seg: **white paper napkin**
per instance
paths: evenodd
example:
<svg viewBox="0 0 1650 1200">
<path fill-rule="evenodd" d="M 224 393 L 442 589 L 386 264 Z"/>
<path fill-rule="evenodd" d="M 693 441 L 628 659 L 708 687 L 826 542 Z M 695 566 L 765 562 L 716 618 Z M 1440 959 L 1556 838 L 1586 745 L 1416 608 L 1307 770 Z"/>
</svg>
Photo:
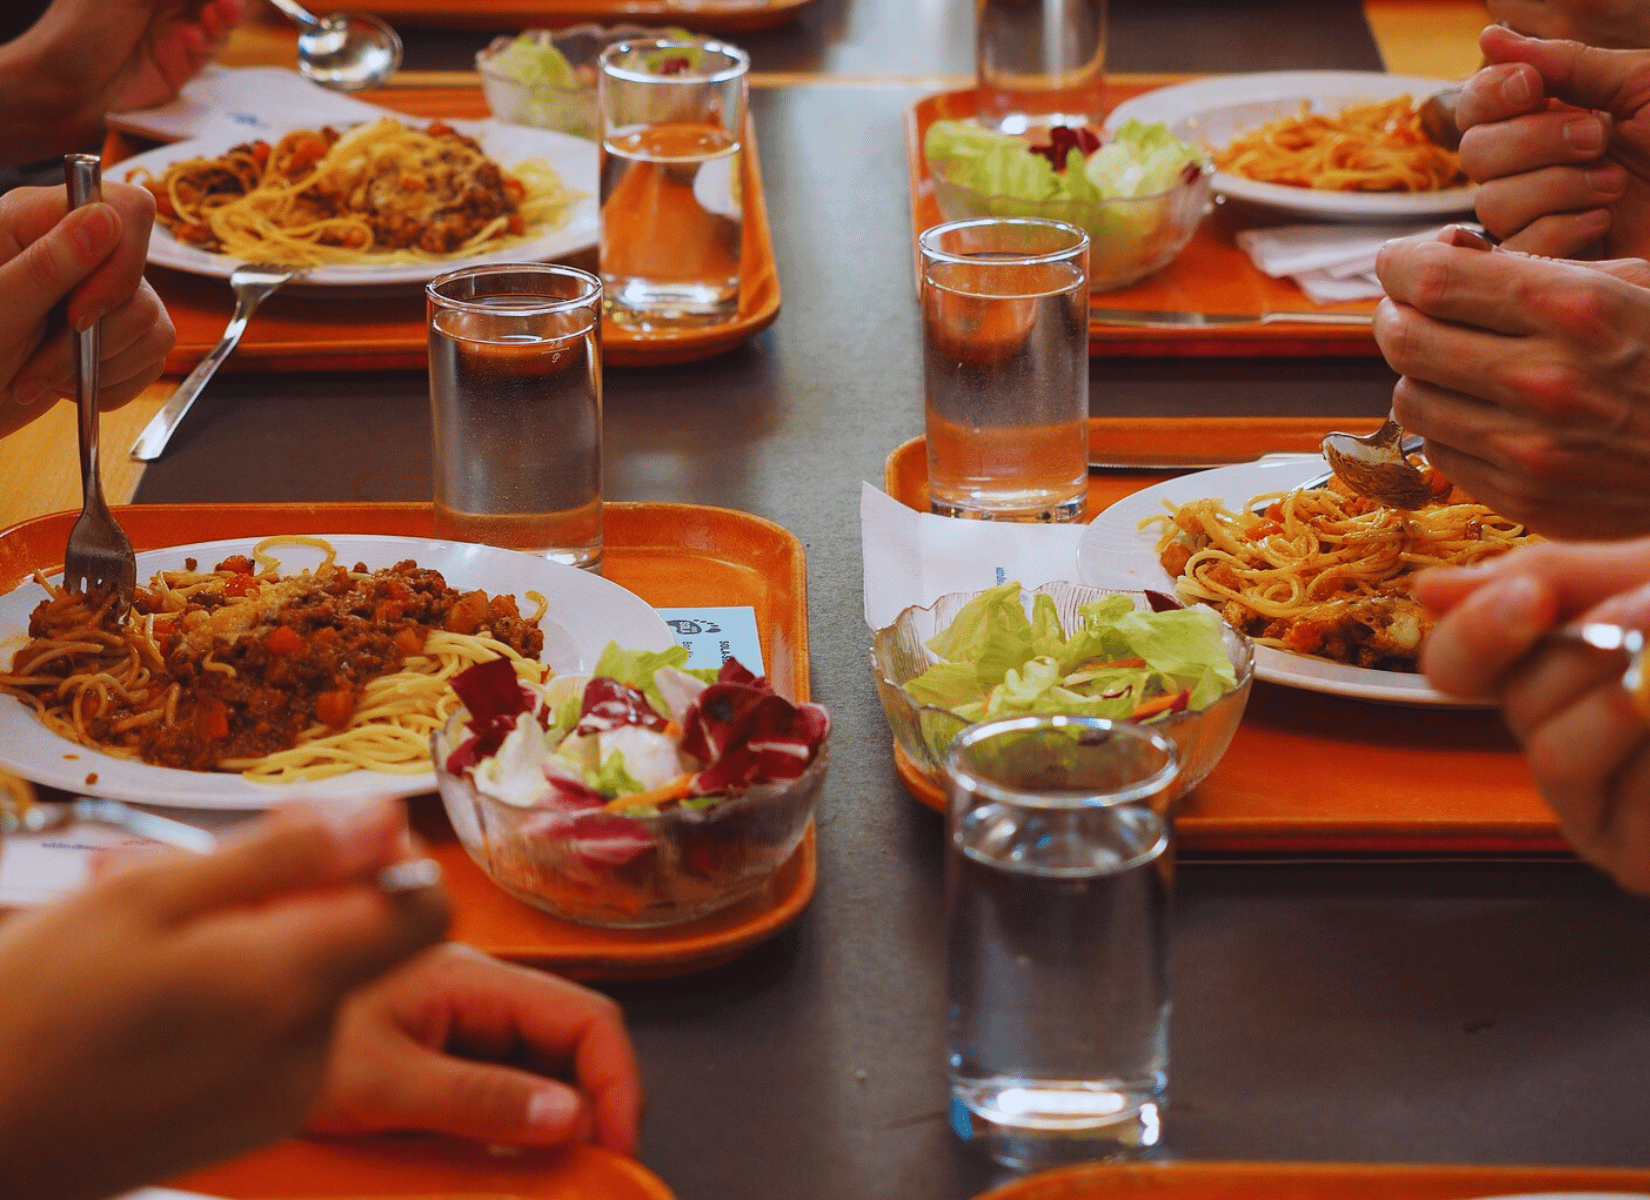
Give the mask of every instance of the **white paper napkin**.
<svg viewBox="0 0 1650 1200">
<path fill-rule="evenodd" d="M 1315 304 L 1329 304 L 1381 297 L 1384 293 L 1374 272 L 1377 255 L 1383 244 L 1393 238 L 1436 233 L 1442 225 L 1388 224 L 1303 224 L 1244 230 L 1235 235 L 1238 246 L 1246 252 L 1257 269 L 1274 278 L 1291 277 Z"/>
<path fill-rule="evenodd" d="M 83 887 L 89 881 L 92 859 L 98 851 L 116 848 L 137 851 L 159 851 L 161 844 L 102 825 L 77 823 L 63 829 L 37 835 L 7 835 L 0 844 L 0 909 L 33 906 L 53 902 Z"/>
<path fill-rule="evenodd" d="M 164 141 L 174 141 L 227 131 L 253 138 L 300 128 L 359 123 L 390 114 L 389 110 L 319 87 L 292 70 L 276 68 L 233 68 L 209 67 L 187 83 L 176 98 L 161 106 L 110 115 L 107 123 L 114 129 Z"/>
<path fill-rule="evenodd" d="M 915 511 L 867 483 L 862 483 L 861 513 L 865 619 L 872 630 L 889 626 L 907 606 L 928 604 L 948 593 L 977 591 L 1016 579 L 1029 589 L 1052 581 L 1076 581 L 1078 546 L 1085 528 L 1080 525 L 1050 525 L 954 519 Z"/>
</svg>

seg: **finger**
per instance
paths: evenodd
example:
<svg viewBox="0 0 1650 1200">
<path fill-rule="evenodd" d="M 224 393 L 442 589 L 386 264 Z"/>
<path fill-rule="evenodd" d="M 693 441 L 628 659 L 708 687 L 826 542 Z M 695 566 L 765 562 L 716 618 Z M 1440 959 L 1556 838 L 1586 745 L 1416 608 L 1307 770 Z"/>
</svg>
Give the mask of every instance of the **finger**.
<svg viewBox="0 0 1650 1200">
<path fill-rule="evenodd" d="M 1586 252 L 1609 233 L 1613 223 L 1612 213 L 1606 209 L 1594 209 L 1583 212 L 1556 213 L 1540 217 L 1503 239 L 1502 245 L 1508 249 L 1532 255 L 1560 258 L 1576 258 Z"/>
<path fill-rule="evenodd" d="M 1641 258 L 1625 258 L 1590 262 L 1588 268 L 1612 276 L 1639 288 L 1650 289 L 1650 263 Z"/>
<path fill-rule="evenodd" d="M 1538 329 L 1527 304 L 1532 287 L 1532 277 L 1523 258 L 1459 248 L 1429 237 L 1390 240 L 1378 252 L 1376 270 L 1387 296 L 1428 316 L 1507 334 L 1529 334 Z"/>
<path fill-rule="evenodd" d="M 567 1084 L 512 1067 L 471 1061 L 436 1052 L 422 1046 L 411 1046 L 398 1052 L 392 1088 L 386 1090 L 380 1106 L 375 1106 L 372 1124 L 379 1130 L 416 1130 L 496 1144 L 550 1146 L 589 1139 L 592 1119 L 584 1097 Z"/>
<path fill-rule="evenodd" d="M 1543 110 L 1546 102 L 1543 83 L 1539 72 L 1526 63 L 1486 66 L 1466 81 L 1456 102 L 1455 115 L 1456 124 L 1463 132 L 1463 147 L 1466 133 L 1481 125 L 1502 122 Z"/>
<path fill-rule="evenodd" d="M 139 386 L 145 386 L 159 375 L 165 357 L 175 342 L 175 329 L 166 310 L 148 284 L 141 281 L 137 292 L 129 301 L 105 317 L 101 329 L 100 400 L 104 407 L 110 407 L 115 393 L 128 391 L 130 382 L 141 373 L 150 376 Z M 31 403 L 47 395 L 74 395 L 76 373 L 74 336 L 67 330 L 62 330 L 45 341 L 18 371 L 13 383 L 13 394 L 20 402 Z"/>
<path fill-rule="evenodd" d="M 1525 749 L 1533 779 L 1556 813 L 1566 838 L 1587 858 L 1609 862 L 1609 846 L 1616 840 L 1620 809 L 1612 800 L 1616 780 L 1650 735 L 1618 681 L 1620 662 L 1585 660 L 1573 647 L 1562 661 L 1543 662 L 1542 682 L 1517 683 L 1508 700 L 1509 719 L 1516 706 L 1545 711 L 1538 725 L 1526 728 Z M 1544 686 L 1552 690 L 1539 696 L 1534 689 Z M 1642 828 L 1645 819 L 1638 817 L 1632 821 Z"/>
<path fill-rule="evenodd" d="M 1551 166 L 1503 179 L 1492 179 L 1480 185 L 1474 197 L 1475 211 L 1483 225 L 1496 236 L 1506 239 L 1541 217 L 1550 213 L 1587 211 L 1615 204 L 1627 190 L 1627 172 L 1617 163 L 1604 163 L 1593 166 Z"/>
<path fill-rule="evenodd" d="M 1453 599 L 1450 610 L 1429 635 L 1423 649 L 1422 668 L 1434 687 L 1448 694 L 1479 700 L 1494 699 L 1504 677 L 1556 620 L 1558 597 L 1539 576 L 1515 572 L 1483 580 L 1461 579 L 1467 572 L 1455 572 L 1456 579 L 1444 578 L 1428 585 L 1435 599 Z M 1417 597 L 1427 595 L 1417 579 Z"/>
<path fill-rule="evenodd" d="M 1539 580 L 1557 601 L 1556 620 L 1571 620 L 1584 613 L 1591 619 L 1609 620 L 1650 627 L 1650 593 L 1643 590 L 1650 581 L 1650 538 L 1630 541 L 1588 544 L 1543 543 L 1464 568 L 1443 568 L 1422 572 L 1416 579 L 1417 597 L 1430 608 L 1446 589 L 1455 599 L 1436 608 L 1442 612 L 1475 591 L 1519 574 Z"/>
<path fill-rule="evenodd" d="M 252 832 L 226 838 L 216 852 L 145 881 L 147 904 L 161 919 L 182 920 L 213 909 L 254 903 L 296 891 L 334 885 L 362 877 L 399 859 L 405 844 L 405 815 L 398 802 L 380 798 L 357 802 L 334 801 L 324 806 L 292 805 L 277 809 Z"/>
<path fill-rule="evenodd" d="M 1492 26 L 1482 32 L 1479 45 L 1487 61 L 1493 64 L 1519 62 L 1531 64 L 1540 75 L 1546 94 L 1584 108 L 1602 110 L 1624 117 L 1638 111 L 1650 97 L 1650 75 L 1644 68 L 1650 61 L 1650 52 L 1631 50 L 1605 50 L 1573 41 L 1528 39 L 1508 29 Z"/>
<path fill-rule="evenodd" d="M 1472 180 L 1481 181 L 1523 174 L 1540 167 L 1589 163 L 1601 157 L 1608 143 L 1610 125 L 1597 114 L 1570 109 L 1539 111 L 1486 125 L 1479 125 L 1463 134 L 1460 149 L 1460 167 Z"/>
<path fill-rule="evenodd" d="M 1609 783 L 1609 789 L 1603 799 L 1596 840 L 1588 841 L 1578 829 L 1572 838 L 1572 843 L 1582 857 L 1609 873 L 1621 887 L 1640 895 L 1650 895 L 1650 801 L 1650 749 L 1642 739 Z M 1569 805 L 1568 797 L 1557 801 Z"/>
<path fill-rule="evenodd" d="M 94 203 L 71 212 L 37 238 L 25 244 L 13 258 L 0 265 L 0 289 L 8 298 L 3 326 L 12 330 L 26 330 L 44 320 L 53 307 L 62 302 L 76 287 L 90 278 L 114 253 L 121 239 L 121 217 L 111 205 Z"/>
<path fill-rule="evenodd" d="M 1387 300 L 1380 303 L 1373 320 L 1373 334 L 1388 364 L 1407 379 L 1453 393 L 1452 404 L 1469 409 L 1471 427 L 1482 430 L 1483 419 L 1496 416 L 1482 402 L 1522 409 L 1526 403 L 1508 380 L 1532 366 L 1519 356 L 1527 351 L 1524 339 L 1434 318 L 1414 308 Z M 1424 422 L 1409 432 L 1457 444 L 1461 441 L 1448 435 L 1448 427 L 1429 410 L 1410 413 Z"/>
<path fill-rule="evenodd" d="M 450 914 L 444 891 L 434 887 L 388 895 L 370 883 L 353 883 L 281 897 L 240 913 L 201 924 L 221 926 L 236 943 L 266 946 L 275 978 L 309 983 L 309 994 L 330 1008 L 343 993 L 361 985 L 438 941 L 445 931 Z"/>
<path fill-rule="evenodd" d="M 155 199 L 147 189 L 109 180 L 103 186 L 103 201 L 118 212 L 121 222 L 121 236 L 115 250 L 72 296 L 67 314 L 71 327 L 85 329 L 133 297 L 142 283 L 155 210 Z"/>
</svg>

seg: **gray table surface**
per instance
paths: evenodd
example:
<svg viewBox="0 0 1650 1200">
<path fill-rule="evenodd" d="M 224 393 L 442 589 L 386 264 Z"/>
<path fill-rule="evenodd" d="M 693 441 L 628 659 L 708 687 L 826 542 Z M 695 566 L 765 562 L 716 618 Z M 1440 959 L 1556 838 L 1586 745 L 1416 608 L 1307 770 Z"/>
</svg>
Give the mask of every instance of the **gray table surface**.
<svg viewBox="0 0 1650 1200">
<path fill-rule="evenodd" d="M 795 530 L 809 549 L 814 694 L 836 714 L 835 755 L 821 815 L 818 897 L 798 925 L 734 964 L 682 979 L 614 987 L 631 1020 L 652 1095 L 642 1157 L 686 1200 L 893 1198 L 961 1200 L 993 1181 L 992 1168 L 955 1142 L 944 1122 L 939 820 L 900 791 L 864 656 L 856 498 L 860 479 L 879 480 L 887 451 L 921 429 L 921 393 L 901 127 L 911 88 L 817 86 L 757 92 L 754 102 L 785 303 L 777 325 L 734 353 L 691 367 L 606 373 L 607 493 L 611 498 L 688 500 L 751 510 Z M 1650 1164 L 1650 912 L 1577 864 L 1186 865 L 1180 875 L 1167 1152 L 1182 1158 Z M 428 499 L 431 484 L 423 375 L 228 375 L 217 381 L 139 488 L 139 502 Z M 1379 360 L 1096 360 L 1091 371 L 1095 414 L 1382 414 L 1393 378 Z M 1118 4 L 1118 29 L 1155 29 L 1151 46 L 1114 38 L 1114 59 L 1143 69 L 1374 66 L 1374 50 L 1356 5 L 1189 4 Z M 907 10 L 921 33 L 951 28 L 949 43 L 907 37 L 908 71 L 956 70 L 966 4 L 823 0 L 802 26 L 761 36 L 762 65 L 866 69 L 876 41 Z"/>
</svg>

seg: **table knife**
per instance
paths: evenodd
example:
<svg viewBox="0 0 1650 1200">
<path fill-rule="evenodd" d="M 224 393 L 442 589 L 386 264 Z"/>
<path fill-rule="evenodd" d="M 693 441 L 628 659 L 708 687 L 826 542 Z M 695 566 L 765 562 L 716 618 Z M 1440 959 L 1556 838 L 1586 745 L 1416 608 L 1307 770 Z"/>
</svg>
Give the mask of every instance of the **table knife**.
<svg viewBox="0 0 1650 1200">
<path fill-rule="evenodd" d="M 1278 310 L 1247 314 L 1194 312 L 1190 311 L 1091 307 L 1089 316 L 1092 324 L 1157 327 L 1213 327 L 1281 323 L 1320 324 L 1369 327 L 1372 323 L 1373 313 L 1363 313 Z"/>
</svg>

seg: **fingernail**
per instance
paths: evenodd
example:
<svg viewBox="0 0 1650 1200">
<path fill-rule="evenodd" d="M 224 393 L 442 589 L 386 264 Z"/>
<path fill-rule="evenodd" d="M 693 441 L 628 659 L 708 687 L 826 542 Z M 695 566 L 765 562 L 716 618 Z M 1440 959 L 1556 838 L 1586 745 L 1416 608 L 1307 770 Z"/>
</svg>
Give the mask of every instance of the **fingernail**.
<svg viewBox="0 0 1650 1200">
<path fill-rule="evenodd" d="M 71 233 L 82 255 L 88 258 L 99 257 L 105 253 L 119 232 L 112 212 L 107 206 L 99 204 L 85 210 L 86 214 L 73 225 Z"/>
<path fill-rule="evenodd" d="M 1518 575 L 1496 589 L 1495 606 L 1508 632 L 1517 637 L 1526 638 L 1539 634 L 1546 624 L 1543 611 L 1544 592 L 1537 580 L 1527 575 Z"/>
<path fill-rule="evenodd" d="M 527 1122 L 530 1129 L 551 1133 L 558 1133 L 565 1130 L 575 1119 L 579 1110 L 579 1102 L 576 1096 L 570 1089 L 563 1087 L 554 1087 L 540 1090 L 534 1093 L 529 1101 Z"/>
<path fill-rule="evenodd" d="M 1600 234 L 1607 232 L 1611 225 L 1611 215 L 1609 211 L 1604 209 L 1595 209 L 1578 215 L 1576 219 L 1583 232 L 1592 232 Z"/>
<path fill-rule="evenodd" d="M 1614 196 L 1623 190 L 1625 180 L 1623 172 L 1611 165 L 1586 172 L 1586 179 L 1590 188 L 1600 195 Z"/>
<path fill-rule="evenodd" d="M 1563 137 L 1572 149 L 1580 153 L 1590 154 L 1597 153 L 1603 146 L 1603 129 L 1596 118 L 1584 117 L 1566 123 L 1562 128 Z"/>
<path fill-rule="evenodd" d="M 40 402 L 49 389 L 47 385 L 34 381 L 19 383 L 14 383 L 12 391 L 13 400 L 20 405 L 26 407 L 31 407 Z"/>
<path fill-rule="evenodd" d="M 1527 107 L 1531 103 L 1532 97 L 1531 87 L 1525 72 L 1520 70 L 1511 73 L 1503 83 L 1500 90 L 1503 100 L 1511 106 L 1519 108 Z"/>
</svg>

